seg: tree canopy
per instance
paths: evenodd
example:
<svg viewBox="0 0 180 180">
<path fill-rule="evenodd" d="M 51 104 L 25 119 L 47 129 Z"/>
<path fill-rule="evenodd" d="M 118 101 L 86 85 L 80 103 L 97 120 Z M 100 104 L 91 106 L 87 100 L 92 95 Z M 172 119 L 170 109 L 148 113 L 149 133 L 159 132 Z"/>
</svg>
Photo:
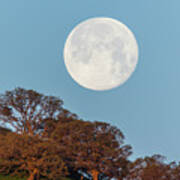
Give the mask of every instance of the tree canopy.
<svg viewBox="0 0 180 180">
<path fill-rule="evenodd" d="M 28 180 L 32 180 L 36 177 L 38 180 L 40 176 L 47 177 L 48 177 L 48 179 L 54 180 L 59 177 L 67 175 L 67 169 L 62 159 L 59 155 L 57 144 L 42 140 L 32 136 L 15 134 L 9 133 L 9 134 L 0 136 L 0 157 L 3 161 L 0 161 L 0 172 L 3 174 L 7 174 L 12 173 L 10 174 L 16 175 L 20 174 L 23 172 L 24 175 L 29 174 L 30 176 Z"/>
<path fill-rule="evenodd" d="M 121 131 L 117 128 L 106 123 L 98 122 L 88 122 L 80 120 L 74 120 L 70 122 L 62 124 L 61 123 L 57 124 L 56 128 L 52 135 L 53 139 L 60 144 L 66 146 L 66 151 L 64 151 L 64 155 L 65 159 L 64 160 L 68 166 L 72 167 L 77 170 L 85 171 L 89 173 L 93 176 L 97 178 L 98 174 L 103 173 L 110 177 L 123 177 L 125 172 L 126 168 L 125 168 L 128 162 L 127 158 L 131 153 L 131 147 L 128 145 L 124 145 L 124 136 Z"/>
<path fill-rule="evenodd" d="M 76 115 L 63 107 L 63 101 L 57 97 L 44 95 L 33 90 L 28 90 L 21 88 L 17 88 L 11 91 L 8 91 L 0 95 L 0 124 L 4 127 L 0 127 L 0 173 L 14 175 L 29 176 L 28 180 L 38 180 L 42 177 L 51 180 L 57 180 L 64 176 L 68 176 L 73 178 L 82 180 L 85 175 L 91 176 L 93 180 L 103 179 L 130 180 L 180 180 L 180 165 L 174 162 L 170 163 L 165 163 L 164 157 L 160 155 L 156 155 L 149 157 L 139 158 L 134 161 L 130 161 L 129 157 L 132 153 L 132 147 L 124 143 L 125 138 L 121 130 L 116 127 L 104 122 L 99 122 L 85 121 L 81 119 Z"/>
<path fill-rule="evenodd" d="M 13 90 L 0 95 L 0 118 L 3 123 L 12 128 L 18 133 L 35 135 L 36 134 L 41 133 L 41 131 L 44 127 L 44 125 L 47 119 L 55 119 L 62 110 L 63 101 L 60 99 L 53 96 L 46 96 L 37 92 L 33 90 L 26 90 L 22 88 L 17 88 Z"/>
</svg>

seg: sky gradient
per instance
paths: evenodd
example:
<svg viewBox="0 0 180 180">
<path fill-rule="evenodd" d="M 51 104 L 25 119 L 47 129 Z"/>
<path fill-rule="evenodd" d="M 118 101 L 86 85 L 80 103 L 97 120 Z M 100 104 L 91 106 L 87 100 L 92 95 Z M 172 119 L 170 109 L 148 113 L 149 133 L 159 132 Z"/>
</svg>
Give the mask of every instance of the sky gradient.
<svg viewBox="0 0 180 180">
<path fill-rule="evenodd" d="M 179 112 L 180 104 L 180 62 L 179 58 L 180 54 L 180 38 L 179 34 L 180 30 L 180 23 L 179 21 L 180 13 L 179 9 L 180 5 L 180 0 L 153 0 L 149 1 L 139 0 L 116 0 L 112 1 L 102 0 L 81 0 L 73 1 L 68 0 L 64 1 L 56 0 L 33 0 L 29 1 L 21 0 L 2 0 L 0 3 L 0 93 L 4 93 L 7 90 L 11 90 L 17 87 L 22 87 L 28 89 L 33 89 L 44 94 L 57 96 L 64 100 L 64 106 L 72 112 L 78 114 L 81 119 L 94 121 L 95 120 L 108 122 L 119 127 L 122 131 L 126 138 L 125 142 L 132 145 L 133 149 L 133 154 L 132 159 L 142 156 L 149 155 L 156 153 L 164 155 L 171 161 L 173 160 L 180 161 L 180 145 L 179 141 L 180 133 L 180 116 Z M 101 16 L 114 18 L 126 24 L 132 31 L 135 35 L 139 46 L 139 62 L 136 70 L 131 78 L 123 85 L 110 91 L 98 92 L 85 89 L 72 80 L 65 67 L 63 57 L 63 52 L 64 44 L 68 35 L 75 26 L 82 21 L 94 17 L 103 17 Z"/>
</svg>

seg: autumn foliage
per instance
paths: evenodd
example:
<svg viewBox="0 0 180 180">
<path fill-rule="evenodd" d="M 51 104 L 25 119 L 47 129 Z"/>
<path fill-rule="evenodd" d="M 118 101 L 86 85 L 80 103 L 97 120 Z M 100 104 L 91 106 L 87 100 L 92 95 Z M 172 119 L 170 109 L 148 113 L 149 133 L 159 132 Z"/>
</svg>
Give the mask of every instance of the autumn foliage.
<svg viewBox="0 0 180 180">
<path fill-rule="evenodd" d="M 8 174 L 22 176 L 27 176 L 29 180 L 38 180 L 41 178 L 52 180 L 57 180 L 63 177 L 70 177 L 76 179 L 82 179 L 90 177 L 94 180 L 103 179 L 109 179 L 113 178 L 119 180 L 180 180 L 180 166 L 173 162 L 168 164 L 164 162 L 163 156 L 157 155 L 150 157 L 140 158 L 132 162 L 128 159 L 132 153 L 132 149 L 130 145 L 124 144 L 124 135 L 118 128 L 107 123 L 101 122 L 96 122 L 84 121 L 78 118 L 78 116 L 63 108 L 63 101 L 57 97 L 51 96 L 46 96 L 33 90 L 26 90 L 22 88 L 17 88 L 11 91 L 8 91 L 4 94 L 0 95 L 0 122 L 2 126 L 7 128 L 0 128 L 0 174 Z"/>
</svg>

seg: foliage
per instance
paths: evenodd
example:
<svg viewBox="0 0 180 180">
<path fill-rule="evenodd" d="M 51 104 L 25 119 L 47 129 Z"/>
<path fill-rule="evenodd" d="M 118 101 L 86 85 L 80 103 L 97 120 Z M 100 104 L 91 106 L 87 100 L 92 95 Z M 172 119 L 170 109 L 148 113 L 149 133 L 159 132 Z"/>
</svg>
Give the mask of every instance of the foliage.
<svg viewBox="0 0 180 180">
<path fill-rule="evenodd" d="M 27 180 L 27 178 L 23 178 L 12 176 L 8 175 L 10 176 L 6 176 L 0 175 L 0 180 Z M 60 176 L 59 180 L 72 180 L 68 178 L 62 178 L 64 177 L 61 178 Z M 43 178 L 42 178 L 39 180 L 48 180 Z"/>
<path fill-rule="evenodd" d="M 46 96 L 37 92 L 33 90 L 26 90 L 22 88 L 17 88 L 13 90 L 0 95 L 0 117 L 1 121 L 10 127 L 18 133 L 24 134 L 28 134 L 33 135 L 41 133 L 42 129 L 44 129 L 44 125 L 47 119 L 51 118 L 55 119 L 58 114 L 62 111 L 62 106 L 63 102 L 60 99 L 53 96 Z"/>
<path fill-rule="evenodd" d="M 151 157 L 140 158 L 131 163 L 129 169 L 129 173 L 126 178 L 126 180 L 178 180 L 180 176 L 180 166 L 179 166 L 174 163 L 172 163 L 168 164 L 164 162 L 165 159 L 166 158 L 160 155 L 154 155 Z"/>
<path fill-rule="evenodd" d="M 107 123 L 101 122 L 92 122 L 80 120 L 77 115 L 70 112 L 62 107 L 63 101 L 57 97 L 51 96 L 46 96 L 33 90 L 26 90 L 21 88 L 17 88 L 0 95 L 0 124 L 11 129 L 8 129 L 0 127 L 0 174 L 6 176 L 0 176 L 0 180 L 20 180 L 20 178 L 13 177 L 13 175 L 22 176 L 21 180 L 25 180 L 28 175 L 28 180 L 51 180 L 69 180 L 63 177 L 69 176 L 75 179 L 82 179 L 82 175 L 90 175 L 94 180 L 101 179 L 110 179 L 112 178 L 120 180 L 180 180 L 180 164 L 172 163 L 165 163 L 164 157 L 160 155 L 156 155 L 149 157 L 139 158 L 132 162 L 128 160 L 132 152 L 131 146 L 124 144 L 124 135 L 118 128 Z"/>
<path fill-rule="evenodd" d="M 0 175 L 0 180 L 26 180 L 26 178 L 14 177 L 10 176 L 6 176 Z"/>
<path fill-rule="evenodd" d="M 81 170 L 90 173 L 95 176 L 95 171 L 97 176 L 101 173 L 105 174 L 110 177 L 123 177 L 126 170 L 126 166 L 128 162 L 127 159 L 131 152 L 131 147 L 123 144 L 124 137 L 121 131 L 115 127 L 110 125 L 106 123 L 94 122 L 95 123 L 90 122 L 86 122 L 81 120 L 72 120 L 71 122 L 65 123 L 58 123 L 52 135 L 55 141 L 67 148 L 61 155 L 64 159 L 68 167 L 72 167 L 76 170 Z"/>
<path fill-rule="evenodd" d="M 57 145 L 51 142 L 51 144 L 47 139 L 46 141 L 42 140 L 37 137 L 34 137 L 16 134 L 15 133 L 11 133 L 5 136 L 0 135 L 0 159 L 1 157 L 0 166 L 0 172 L 4 174 L 10 174 L 16 175 L 20 174 L 25 171 L 27 175 L 28 174 L 35 176 L 38 180 L 40 176 L 48 177 L 48 179 L 50 179 L 55 180 L 57 176 L 58 177 L 64 175 L 66 175 L 67 172 L 66 167 L 61 158 L 58 154 L 59 154 L 58 150 Z"/>
<path fill-rule="evenodd" d="M 1 127 L 0 128 L 0 133 L 1 135 L 5 135 L 11 132 L 11 130 L 7 128 Z"/>
</svg>

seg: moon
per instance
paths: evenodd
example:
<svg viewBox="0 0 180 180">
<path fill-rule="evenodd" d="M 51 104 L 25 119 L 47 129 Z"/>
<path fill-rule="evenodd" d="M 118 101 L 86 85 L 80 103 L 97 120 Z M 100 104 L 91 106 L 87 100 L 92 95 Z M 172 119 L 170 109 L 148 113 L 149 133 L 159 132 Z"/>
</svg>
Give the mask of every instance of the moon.
<svg viewBox="0 0 180 180">
<path fill-rule="evenodd" d="M 110 90 L 119 86 L 126 82 L 130 77 L 134 71 L 138 62 L 138 47 L 137 42 L 134 35 L 130 29 L 125 25 L 119 21 L 115 19 L 103 17 L 99 17 L 86 20 L 77 25 L 71 32 L 68 37 L 65 43 L 64 50 L 64 60 L 67 70 L 72 78 L 80 85 L 85 88 L 98 91 Z"/>
</svg>

